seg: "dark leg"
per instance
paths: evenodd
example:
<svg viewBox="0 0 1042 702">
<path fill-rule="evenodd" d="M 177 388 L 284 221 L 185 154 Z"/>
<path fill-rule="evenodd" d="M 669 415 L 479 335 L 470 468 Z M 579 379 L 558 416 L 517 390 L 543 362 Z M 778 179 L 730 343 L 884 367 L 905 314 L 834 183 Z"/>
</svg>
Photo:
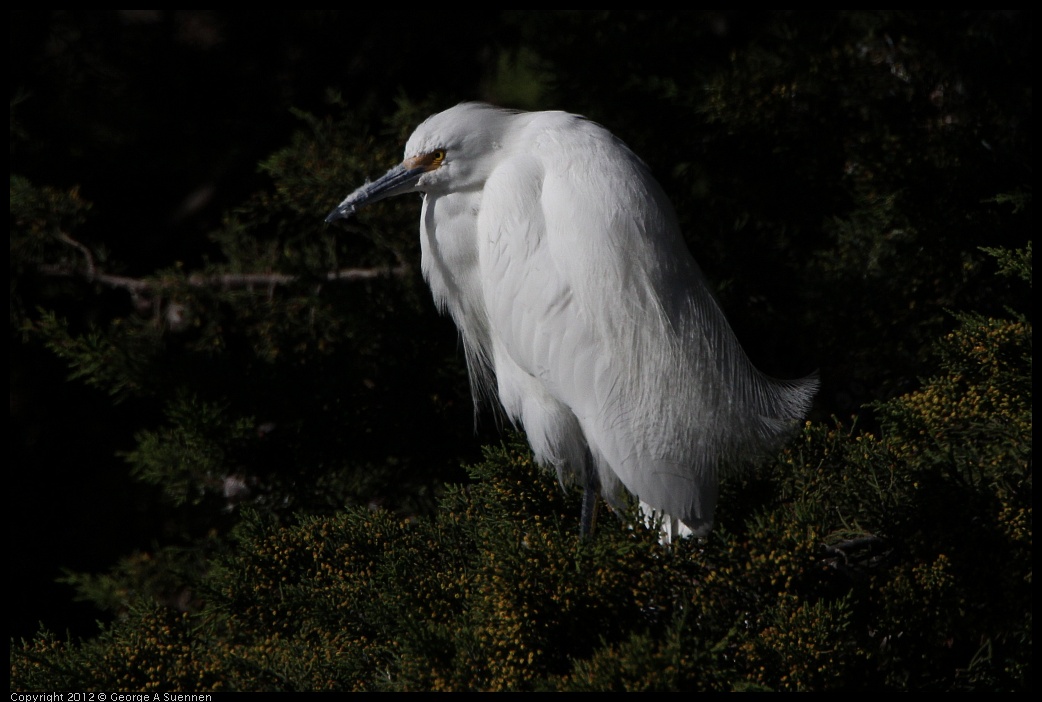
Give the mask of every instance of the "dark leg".
<svg viewBox="0 0 1042 702">
<path fill-rule="evenodd" d="M 581 516 L 581 536 L 584 540 L 591 537 L 596 524 L 596 520 L 598 493 L 599 491 L 596 485 L 587 484 L 584 489 Z"/>
<path fill-rule="evenodd" d="M 583 474 L 584 478 L 584 490 L 581 515 L 581 536 L 584 540 L 592 537 L 595 528 L 600 487 L 592 455 L 588 449 L 584 458 Z"/>
</svg>

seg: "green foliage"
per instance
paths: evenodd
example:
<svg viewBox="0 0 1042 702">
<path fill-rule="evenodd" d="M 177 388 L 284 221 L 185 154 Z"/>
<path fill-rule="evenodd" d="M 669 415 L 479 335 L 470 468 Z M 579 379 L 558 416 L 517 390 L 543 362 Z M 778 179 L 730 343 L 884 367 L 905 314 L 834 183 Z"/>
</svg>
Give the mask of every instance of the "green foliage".
<svg viewBox="0 0 1042 702">
<path fill-rule="evenodd" d="M 905 686 L 948 686 L 981 689 L 1016 689 L 1029 673 L 1029 659 L 1001 653 L 1013 649 L 1031 650 L 1032 477 L 1031 324 L 1023 319 L 995 319 L 976 314 L 960 314 L 960 326 L 938 345 L 942 372 L 918 390 L 879 408 L 895 460 L 910 467 L 915 491 L 901 520 L 896 523 L 914 560 L 898 568 L 877 595 L 886 629 L 892 632 L 879 657 L 890 667 L 888 682 Z M 953 684 L 947 665 L 954 656 L 972 654 Z M 940 643 L 951 649 L 947 656 L 935 656 Z"/>
<path fill-rule="evenodd" d="M 1030 285 L 1032 269 L 1032 242 L 1028 241 L 1024 249 L 1012 250 L 997 248 L 982 248 L 983 251 L 995 257 L 999 264 L 999 274 L 1020 279 Z"/>
<path fill-rule="evenodd" d="M 254 516 L 239 525 L 235 547 L 219 558 L 198 591 L 206 605 L 188 619 L 165 610 L 143 608 L 111 628 L 90 646 L 62 649 L 50 662 L 74 652 L 62 665 L 83 666 L 81 683 L 89 688 L 158 689 L 184 682 L 188 670 L 196 680 L 220 681 L 218 689 L 461 690 L 728 688 L 733 685 L 787 685 L 785 678 L 796 673 L 803 684 L 829 688 L 842 679 L 844 661 L 814 648 L 843 651 L 844 604 L 815 604 L 780 595 L 779 589 L 819 580 L 814 534 L 793 528 L 784 540 L 796 550 L 763 552 L 726 537 L 706 545 L 688 541 L 671 548 L 658 543 L 658 531 L 623 518 L 604 517 L 596 540 L 581 543 L 576 532 L 579 504 L 516 447 L 489 452 L 485 462 L 474 468 L 474 485 L 449 491 L 434 518 L 403 521 L 384 511 L 350 510 L 328 517 L 307 517 L 287 529 Z M 16 678 L 40 675 L 40 657 L 54 645 L 45 636 L 25 648 L 16 665 Z M 792 642 L 763 651 L 754 643 L 762 627 Z M 739 591 L 730 567 L 748 581 Z M 793 627 L 815 632 L 813 640 L 804 640 Z M 146 654 L 130 658 L 131 647 Z M 817 599 L 811 586 L 803 596 Z M 212 689 L 196 682 L 191 689 Z"/>
<path fill-rule="evenodd" d="M 12 219 L 12 233 L 22 235 L 20 239 L 12 242 L 12 262 L 21 261 L 39 256 L 43 243 L 61 236 L 65 228 L 71 228 L 83 221 L 90 205 L 81 199 L 77 190 L 63 191 L 48 187 L 36 187 L 26 178 L 12 174 L 10 180 L 10 208 Z"/>
<path fill-rule="evenodd" d="M 33 185 L 27 178 L 12 173 L 10 180 L 10 210 L 11 222 L 9 272 L 9 315 L 12 326 L 16 326 L 25 315 L 25 306 L 20 292 L 27 278 L 41 262 L 50 263 L 57 258 L 60 263 L 82 255 L 68 245 L 66 231 L 82 222 L 90 208 L 90 204 L 81 199 L 76 189 L 66 191 Z M 52 285 L 61 286 L 56 280 Z"/>
<path fill-rule="evenodd" d="M 808 425 L 802 437 L 772 465 L 727 488 L 730 509 L 709 539 L 666 546 L 633 513 L 604 517 L 592 541 L 578 539 L 579 500 L 563 491 L 517 446 L 490 451 L 472 471 L 473 483 L 447 491 L 433 517 L 403 520 L 386 511 L 356 508 L 283 526 L 254 514 L 238 526 L 233 547 L 221 552 L 197 586 L 198 605 L 191 614 L 141 606 L 94 641 L 62 644 L 45 633 L 14 652 L 12 668 L 16 689 L 50 689 L 66 678 L 87 689 L 416 690 L 829 690 L 846 688 L 1020 690 L 1030 686 L 1031 626 L 1030 324 L 969 316 L 940 346 L 941 371 L 919 390 L 879 406 L 882 434 Z M 852 546 L 854 536 L 871 537 L 878 548 L 865 554 Z M 983 438 L 1003 427 L 999 440 Z"/>
<path fill-rule="evenodd" d="M 176 397 L 168 408 L 169 427 L 161 431 L 145 431 L 136 436 L 137 448 L 125 455 L 133 474 L 143 481 L 162 487 L 175 506 L 190 502 L 198 504 L 206 495 L 206 486 L 222 479 L 235 445 L 243 443 L 249 439 L 257 423 L 252 417 L 244 418 L 230 417 L 226 407 L 195 401 L 191 398 Z"/>
<path fill-rule="evenodd" d="M 42 310 L 37 320 L 23 324 L 23 331 L 43 337 L 45 346 L 69 366 L 69 380 L 81 380 L 89 385 L 100 388 L 118 400 L 142 392 L 150 361 L 155 357 L 161 339 L 159 333 L 148 325 L 114 323 L 106 335 L 94 330 L 81 334 L 72 333 L 66 320 L 60 319 L 51 311 Z"/>
<path fill-rule="evenodd" d="M 188 583 L 207 567 L 208 559 L 223 545 L 215 532 L 195 541 L 190 548 L 166 547 L 136 552 L 122 559 L 110 571 L 98 574 L 67 571 L 61 582 L 72 587 L 77 592 L 77 600 L 90 603 L 107 615 L 124 619 L 143 602 L 154 602 L 181 610 L 198 604 Z"/>
</svg>

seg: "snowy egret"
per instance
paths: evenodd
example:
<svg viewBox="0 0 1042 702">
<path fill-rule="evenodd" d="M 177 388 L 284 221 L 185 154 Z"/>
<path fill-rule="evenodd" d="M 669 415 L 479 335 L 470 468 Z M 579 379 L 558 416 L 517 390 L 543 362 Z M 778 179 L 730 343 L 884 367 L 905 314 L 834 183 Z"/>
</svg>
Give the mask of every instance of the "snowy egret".
<svg viewBox="0 0 1042 702">
<path fill-rule="evenodd" d="M 408 139 L 402 163 L 354 191 L 328 215 L 326 222 L 348 217 L 366 204 L 404 193 L 423 193 L 420 223 L 421 267 L 439 310 L 449 312 L 461 334 L 475 402 L 495 394 L 509 417 L 524 428 L 536 460 L 555 469 L 561 482 L 576 481 L 585 487 L 583 529 L 586 533 L 597 492 L 618 506 L 624 488 L 664 519 L 665 536 L 707 533 L 712 526 L 720 469 L 745 462 L 778 446 L 807 412 L 818 383 L 815 377 L 783 382 L 766 376 L 751 364 L 683 241 L 671 203 L 646 166 L 627 146 L 598 124 L 565 112 L 517 112 L 466 102 L 427 118 Z"/>
</svg>

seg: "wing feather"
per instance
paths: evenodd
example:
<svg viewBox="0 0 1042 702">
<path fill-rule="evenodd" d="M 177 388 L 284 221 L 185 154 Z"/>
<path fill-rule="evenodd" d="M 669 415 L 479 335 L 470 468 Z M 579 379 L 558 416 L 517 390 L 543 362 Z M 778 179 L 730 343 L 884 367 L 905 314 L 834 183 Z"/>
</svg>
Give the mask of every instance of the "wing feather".
<svg viewBox="0 0 1042 702">
<path fill-rule="evenodd" d="M 551 462 L 572 461 L 587 441 L 601 481 L 609 494 L 618 480 L 633 494 L 695 528 L 711 522 L 719 468 L 773 448 L 805 413 L 817 385 L 813 378 L 783 384 L 760 373 L 747 358 L 681 237 L 672 206 L 644 164 L 624 144 L 598 125 L 564 113 L 545 113 L 528 124 L 524 152 L 509 155 L 487 180 L 478 224 L 480 261 L 500 395 L 510 416 L 523 423 L 535 449 Z M 562 412 L 574 416 L 574 422 L 561 421 Z"/>
</svg>

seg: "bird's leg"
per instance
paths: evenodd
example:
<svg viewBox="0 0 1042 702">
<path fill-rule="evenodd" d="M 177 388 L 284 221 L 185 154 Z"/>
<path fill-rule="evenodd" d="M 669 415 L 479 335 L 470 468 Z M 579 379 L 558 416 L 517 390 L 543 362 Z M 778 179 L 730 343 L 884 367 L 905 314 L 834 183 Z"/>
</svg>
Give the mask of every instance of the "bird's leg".
<svg viewBox="0 0 1042 702">
<path fill-rule="evenodd" d="M 596 485 L 587 482 L 584 488 L 583 499 L 581 513 L 581 536 L 584 540 L 591 537 L 596 524 L 596 517 L 598 505 L 598 489 Z"/>
<path fill-rule="evenodd" d="M 584 480 L 584 490 L 581 514 L 581 524 L 580 533 L 583 540 L 592 537 L 596 524 L 596 519 L 600 486 L 597 476 L 592 455 L 587 448 L 582 473 Z"/>
</svg>

